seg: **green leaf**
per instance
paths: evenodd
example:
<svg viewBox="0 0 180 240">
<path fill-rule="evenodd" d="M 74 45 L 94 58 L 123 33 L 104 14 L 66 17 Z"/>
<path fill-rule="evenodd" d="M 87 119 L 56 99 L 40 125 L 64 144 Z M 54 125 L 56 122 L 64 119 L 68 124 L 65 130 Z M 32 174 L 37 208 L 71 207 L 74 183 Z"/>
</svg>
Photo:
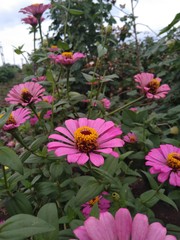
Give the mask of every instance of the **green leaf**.
<svg viewBox="0 0 180 240">
<path fill-rule="evenodd" d="M 41 136 L 37 136 L 39 137 L 30 145 L 30 149 L 33 151 L 35 151 L 41 146 L 45 143 L 46 143 L 48 138 L 46 137 L 48 136 L 43 136 L 45 135 Z"/>
<path fill-rule="evenodd" d="M 77 193 L 76 197 L 75 198 L 75 202 L 76 206 L 79 206 L 84 203 L 99 195 L 103 190 L 104 189 L 104 185 L 100 183 L 94 178 L 87 181 L 83 184 Z"/>
<path fill-rule="evenodd" d="M 34 239 L 37 240 L 41 240 L 39 239 L 47 240 L 51 239 L 56 240 L 58 240 L 59 226 L 58 213 L 57 208 L 55 203 L 48 203 L 42 207 L 39 211 L 37 216 L 45 221 L 51 225 L 54 226 L 55 230 L 50 233 L 43 234 L 40 236 L 38 236 Z"/>
<path fill-rule="evenodd" d="M 1 164 L 10 168 L 11 169 L 16 171 L 20 173 L 21 174 L 23 174 L 23 166 L 19 158 L 15 152 L 11 149 L 7 147 L 3 146 L 1 147 L 0 148 L 0 164 Z"/>
<path fill-rule="evenodd" d="M 13 109 L 13 105 L 11 106 L 10 106 L 5 114 L 4 113 L 2 117 L 0 117 L 0 128 L 2 128 L 8 119 Z"/>
<path fill-rule="evenodd" d="M 107 48 L 103 47 L 100 43 L 97 47 L 98 56 L 99 58 L 103 56 L 107 53 Z"/>
<path fill-rule="evenodd" d="M 157 183 L 151 174 L 147 172 L 143 171 L 142 171 L 145 175 L 147 178 L 152 189 L 157 190 L 159 186 L 158 185 Z"/>
<path fill-rule="evenodd" d="M 60 49 L 67 50 L 70 48 L 68 44 L 69 43 L 63 42 L 59 40 L 57 43 L 57 45 Z"/>
<path fill-rule="evenodd" d="M 74 9 L 70 9 L 67 11 L 71 14 L 76 15 L 80 15 L 84 14 L 84 12 L 80 10 Z"/>
<path fill-rule="evenodd" d="M 170 24 L 167 25 L 169 26 L 167 26 L 160 31 L 159 35 L 160 35 L 170 30 L 174 25 L 180 21 L 180 13 L 176 14 L 176 15 L 173 20 L 172 20 Z"/>
<path fill-rule="evenodd" d="M 33 212 L 32 207 L 30 202 L 27 198 L 25 194 L 20 192 L 16 192 L 15 195 L 6 200 L 5 204 L 7 211 L 11 216 L 22 213 L 27 214 L 32 214 Z"/>
<path fill-rule="evenodd" d="M 45 233 L 50 232 L 55 230 L 55 228 L 54 227 L 43 220 L 37 217 L 31 215 L 25 214 L 17 214 L 17 215 L 10 217 L 4 224 L 0 225 L 0 239 L 3 240 L 22 240 L 41 233 Z"/>
<path fill-rule="evenodd" d="M 156 190 L 151 189 L 151 190 L 145 192 L 140 195 L 141 202 L 147 206 L 150 207 L 154 206 L 159 200 L 157 196 L 157 194 Z"/>
<path fill-rule="evenodd" d="M 178 209 L 174 201 L 167 196 L 162 193 L 158 192 L 157 195 L 158 198 L 163 201 L 167 203 L 173 207 L 178 211 Z"/>
</svg>

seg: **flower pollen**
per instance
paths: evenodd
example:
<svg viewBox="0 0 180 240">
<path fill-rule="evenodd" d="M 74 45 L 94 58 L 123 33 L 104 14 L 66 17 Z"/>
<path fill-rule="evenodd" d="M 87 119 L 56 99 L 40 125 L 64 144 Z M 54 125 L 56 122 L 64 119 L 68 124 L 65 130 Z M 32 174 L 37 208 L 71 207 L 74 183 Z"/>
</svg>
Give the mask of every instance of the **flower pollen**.
<svg viewBox="0 0 180 240">
<path fill-rule="evenodd" d="M 153 94 L 155 94 L 160 85 L 160 81 L 156 79 L 152 79 L 148 84 L 147 87 L 150 88 L 149 92 Z"/>
<path fill-rule="evenodd" d="M 21 94 L 22 100 L 25 102 L 30 102 L 31 98 L 33 97 L 30 92 L 29 92 L 27 88 L 23 88 Z"/>
<path fill-rule="evenodd" d="M 10 115 L 7 121 L 6 120 L 6 125 L 12 124 L 16 124 L 16 122 L 12 114 L 10 114 Z"/>
<path fill-rule="evenodd" d="M 73 53 L 71 52 L 64 52 L 61 54 L 64 58 L 65 57 L 69 59 L 71 59 L 73 57 Z"/>
<path fill-rule="evenodd" d="M 98 135 L 97 131 L 93 128 L 86 126 L 82 126 L 84 127 L 79 127 L 74 133 L 75 140 L 76 146 L 79 150 L 79 151 L 87 153 L 96 149 L 97 149 L 98 146 L 97 141 Z"/>
<path fill-rule="evenodd" d="M 167 157 L 167 162 L 168 166 L 172 168 L 174 170 L 180 170 L 180 154 L 175 152 L 171 152 L 173 153 L 169 153 Z"/>
<path fill-rule="evenodd" d="M 91 206 L 96 205 L 94 204 L 99 203 L 100 199 L 99 195 L 98 197 L 97 195 L 96 197 L 90 200 L 89 203 Z"/>
</svg>

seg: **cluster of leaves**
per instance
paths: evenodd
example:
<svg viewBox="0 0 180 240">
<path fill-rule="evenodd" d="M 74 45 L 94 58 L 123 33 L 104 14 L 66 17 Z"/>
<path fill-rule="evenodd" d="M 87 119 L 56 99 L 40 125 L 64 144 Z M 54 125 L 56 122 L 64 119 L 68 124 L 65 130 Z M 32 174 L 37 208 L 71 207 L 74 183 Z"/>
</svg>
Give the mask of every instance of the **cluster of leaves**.
<svg viewBox="0 0 180 240">
<path fill-rule="evenodd" d="M 4 65 L 0 67 L 0 82 L 5 83 L 11 80 L 15 77 L 15 73 L 16 73 L 21 70 L 20 69 L 18 66 L 15 65 L 5 64 Z"/>
</svg>

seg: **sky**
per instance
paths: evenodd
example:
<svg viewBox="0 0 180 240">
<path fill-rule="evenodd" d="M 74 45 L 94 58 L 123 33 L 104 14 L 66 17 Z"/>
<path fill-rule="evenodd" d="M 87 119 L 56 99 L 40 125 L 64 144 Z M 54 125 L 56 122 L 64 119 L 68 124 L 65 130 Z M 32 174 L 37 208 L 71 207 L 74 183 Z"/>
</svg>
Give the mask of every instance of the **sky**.
<svg viewBox="0 0 180 240">
<path fill-rule="evenodd" d="M 50 0 L 5 0 L 4 4 L 0 4 L 0 67 L 3 63 L 3 59 L 5 63 L 16 64 L 20 66 L 25 62 L 22 56 L 17 55 L 14 51 L 14 47 L 18 47 L 24 45 L 23 50 L 29 53 L 33 52 L 33 35 L 29 33 L 29 25 L 21 23 L 21 19 L 27 15 L 20 13 L 19 14 L 19 10 L 34 3 L 41 3 L 45 4 L 50 3 Z M 139 0 L 136 6 L 135 11 L 135 15 L 138 17 L 136 21 L 137 23 L 137 30 L 140 32 L 144 32 L 148 34 L 148 32 L 153 36 L 170 23 L 173 19 L 180 9 L 180 0 L 173 0 L 169 1 L 165 0 Z M 118 10 L 119 4 L 126 4 L 124 9 L 127 13 L 131 12 L 130 4 L 131 0 L 117 0 L 116 3 L 117 8 L 114 8 L 112 15 L 118 20 L 122 16 L 122 12 Z M 50 20 L 45 20 L 42 24 L 42 30 L 45 35 L 48 31 L 48 27 L 50 24 Z M 119 23 L 120 27 L 124 24 Z M 46 17 L 46 11 L 43 16 Z"/>
</svg>

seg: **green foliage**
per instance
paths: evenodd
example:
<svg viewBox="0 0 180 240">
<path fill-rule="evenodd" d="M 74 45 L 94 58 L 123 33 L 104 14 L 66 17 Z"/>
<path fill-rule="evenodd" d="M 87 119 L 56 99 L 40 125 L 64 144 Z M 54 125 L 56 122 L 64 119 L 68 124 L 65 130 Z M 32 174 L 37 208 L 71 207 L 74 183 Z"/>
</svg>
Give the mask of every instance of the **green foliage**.
<svg viewBox="0 0 180 240">
<path fill-rule="evenodd" d="M 15 65 L 6 64 L 2 66 L 0 66 L 0 82 L 5 83 L 6 83 L 10 81 L 14 78 L 16 73 L 21 70 L 20 69 L 19 67 Z"/>
</svg>

